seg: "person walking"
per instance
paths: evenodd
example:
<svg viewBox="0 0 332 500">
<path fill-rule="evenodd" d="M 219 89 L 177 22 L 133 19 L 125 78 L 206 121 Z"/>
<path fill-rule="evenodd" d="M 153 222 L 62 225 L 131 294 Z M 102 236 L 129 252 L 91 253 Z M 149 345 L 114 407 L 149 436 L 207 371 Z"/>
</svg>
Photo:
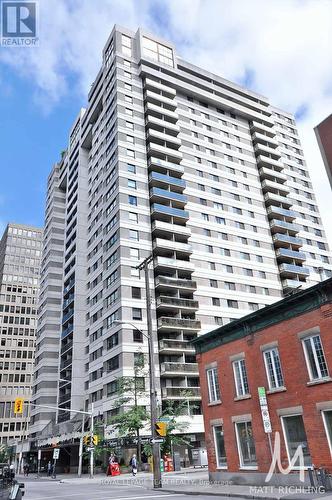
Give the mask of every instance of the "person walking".
<svg viewBox="0 0 332 500">
<path fill-rule="evenodd" d="M 135 476 L 136 476 L 137 472 L 137 461 L 136 454 L 133 454 L 132 459 L 131 457 L 130 463 L 132 470 L 132 475 Z"/>
<path fill-rule="evenodd" d="M 52 464 L 50 460 L 47 465 L 47 476 L 50 477 L 52 473 Z"/>
</svg>

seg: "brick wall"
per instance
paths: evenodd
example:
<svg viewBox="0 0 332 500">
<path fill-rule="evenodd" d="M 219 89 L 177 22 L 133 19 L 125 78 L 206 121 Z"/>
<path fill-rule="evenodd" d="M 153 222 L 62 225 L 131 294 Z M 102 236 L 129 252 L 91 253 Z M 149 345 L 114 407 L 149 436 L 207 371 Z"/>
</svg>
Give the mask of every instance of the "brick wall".
<svg viewBox="0 0 332 500">
<path fill-rule="evenodd" d="M 216 471 L 216 461 L 211 422 L 223 421 L 225 445 L 229 472 L 239 471 L 239 460 L 232 416 L 251 414 L 258 466 L 260 472 L 268 471 L 271 461 L 268 438 L 263 429 L 257 389 L 260 385 L 268 389 L 268 383 L 263 358 L 260 346 L 277 340 L 286 391 L 268 394 L 268 403 L 273 432 L 279 431 L 281 438 L 282 462 L 285 467 L 288 463 L 280 417 L 276 410 L 298 406 L 303 406 L 303 419 L 312 461 L 315 466 L 323 466 L 332 470 L 332 461 L 321 413 L 316 407 L 316 403 L 330 401 L 332 410 L 332 381 L 308 386 L 309 377 L 301 341 L 298 336 L 300 332 L 319 326 L 322 343 L 330 375 L 332 375 L 332 304 L 325 304 L 321 308 L 272 326 L 247 337 L 228 343 L 197 356 L 199 364 L 209 466 L 211 472 Z M 232 366 L 230 356 L 244 351 L 251 398 L 237 401 L 233 401 L 236 394 Z M 209 406 L 205 366 L 217 360 L 218 374 L 222 403 Z"/>
</svg>

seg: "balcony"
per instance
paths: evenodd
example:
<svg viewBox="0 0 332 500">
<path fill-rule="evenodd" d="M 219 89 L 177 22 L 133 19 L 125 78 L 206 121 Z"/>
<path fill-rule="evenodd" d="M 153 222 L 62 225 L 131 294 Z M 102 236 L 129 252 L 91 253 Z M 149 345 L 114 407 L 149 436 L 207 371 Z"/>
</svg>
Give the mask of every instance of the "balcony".
<svg viewBox="0 0 332 500">
<path fill-rule="evenodd" d="M 67 368 L 71 365 L 73 360 L 72 360 L 71 356 L 69 359 L 65 360 L 63 360 L 61 359 L 60 367 L 60 371 L 61 371 Z"/>
<path fill-rule="evenodd" d="M 151 141 L 156 140 L 156 141 L 161 140 L 159 141 L 170 143 L 176 147 L 177 148 L 181 146 L 181 139 L 180 139 L 173 135 L 153 129 L 149 129 L 147 135 L 147 139 Z"/>
<path fill-rule="evenodd" d="M 305 253 L 293 250 L 291 250 L 287 248 L 280 248 L 275 252 L 278 259 L 279 258 L 285 260 L 294 260 L 302 262 L 306 260 L 306 256 Z"/>
<path fill-rule="evenodd" d="M 172 277 L 157 276 L 155 279 L 155 284 L 156 288 L 173 288 L 185 290 L 196 290 L 197 286 L 196 282 L 191 280 L 185 279 L 172 278 Z"/>
<path fill-rule="evenodd" d="M 151 186 L 158 187 L 162 187 L 166 184 L 178 189 L 182 192 L 185 187 L 186 187 L 186 183 L 185 180 L 180 178 L 174 177 L 156 172 L 151 172 L 149 176 L 149 181 Z"/>
<path fill-rule="evenodd" d="M 279 270 L 281 275 L 285 277 L 290 276 L 291 278 L 294 274 L 300 276 L 305 277 L 309 275 L 309 269 L 304 267 L 292 264 L 291 264 L 284 263 L 279 265 Z"/>
<path fill-rule="evenodd" d="M 198 364 L 196 363 L 182 363 L 170 362 L 160 363 L 160 372 L 161 376 L 164 375 L 177 375 L 181 374 L 185 376 L 198 376 Z"/>
<path fill-rule="evenodd" d="M 256 161 L 259 166 L 264 166 L 268 167 L 272 165 L 273 166 L 280 171 L 284 168 L 282 163 L 281 161 L 270 158 L 267 156 L 263 155 L 259 155 L 258 157 L 257 155 Z"/>
<path fill-rule="evenodd" d="M 189 342 L 178 340 L 168 339 L 164 339 L 160 341 L 159 342 L 159 351 L 164 353 L 165 354 L 172 354 L 170 353 L 178 354 L 184 352 L 188 354 L 193 354 L 195 353 L 195 349 Z"/>
<path fill-rule="evenodd" d="M 147 116 L 147 121 L 149 124 L 149 115 L 153 115 L 159 117 L 164 115 L 175 121 L 177 121 L 179 117 L 177 112 L 163 107 L 160 105 L 155 104 L 151 102 L 147 102 L 145 105 L 145 109 Z"/>
<path fill-rule="evenodd" d="M 146 125 L 147 125 L 149 129 L 154 129 L 158 130 L 162 129 L 162 130 L 166 129 L 172 132 L 179 133 L 180 131 L 180 126 L 176 123 L 175 123 L 150 115 L 146 121 Z"/>
<path fill-rule="evenodd" d="M 162 232 L 162 233 L 167 232 L 174 234 L 178 234 L 189 237 L 191 235 L 191 231 L 190 228 L 179 224 L 174 224 L 158 220 L 154 220 L 151 227 L 152 227 L 152 231 L 154 232 L 154 236 L 159 233 Z"/>
<path fill-rule="evenodd" d="M 153 242 L 153 248 L 156 249 L 161 249 L 174 250 L 188 254 L 192 254 L 192 248 L 189 244 L 160 238 L 156 238 Z"/>
<path fill-rule="evenodd" d="M 170 109 L 175 110 L 177 107 L 177 101 L 174 96 L 171 98 L 165 96 L 159 93 L 155 92 L 151 90 L 146 90 L 145 94 L 146 100 L 147 102 L 154 103 L 158 104 L 161 103 L 166 106 Z"/>
<path fill-rule="evenodd" d="M 68 293 L 74 286 L 75 284 L 75 280 L 71 280 L 65 288 L 64 286 L 64 295 Z"/>
<path fill-rule="evenodd" d="M 174 258 L 170 258 L 158 256 L 154 260 L 154 264 L 155 268 L 160 267 L 167 268 L 182 269 L 187 270 L 194 271 L 194 265 L 192 262 L 178 259 Z"/>
<path fill-rule="evenodd" d="M 289 291 L 297 289 L 301 287 L 305 284 L 305 282 L 297 280 L 287 279 L 282 281 L 282 284 L 284 291 Z"/>
<path fill-rule="evenodd" d="M 71 324 L 65 329 L 63 329 L 61 334 L 61 338 L 65 338 L 68 335 L 73 332 L 73 324 Z"/>
<path fill-rule="evenodd" d="M 184 172 L 184 167 L 179 164 L 170 162 L 166 160 L 161 159 L 154 157 L 150 157 L 149 162 L 149 167 L 151 168 L 155 167 L 159 167 L 168 171 L 175 171 L 175 172 L 183 174 Z"/>
<path fill-rule="evenodd" d="M 201 395 L 200 388 L 198 387 L 163 387 L 162 390 L 162 398 L 169 399 L 201 399 Z"/>
<path fill-rule="evenodd" d="M 267 205 L 275 205 L 276 203 L 280 203 L 284 205 L 288 208 L 292 206 L 292 202 L 284 196 L 283 196 L 270 192 L 264 194 L 264 198 L 266 206 Z"/>
<path fill-rule="evenodd" d="M 284 217 L 287 222 L 290 222 L 296 219 L 296 212 L 288 209 L 286 209 L 279 207 L 273 206 L 269 206 L 267 209 L 267 214 L 275 218 L 282 217 Z"/>
<path fill-rule="evenodd" d="M 274 233 L 287 233 L 285 232 L 293 233 L 292 235 L 298 234 L 299 230 L 299 229 L 298 225 L 291 222 L 288 222 L 276 219 L 272 219 L 271 221 L 270 219 L 270 224 L 271 232 Z"/>
<path fill-rule="evenodd" d="M 74 294 L 69 297 L 70 298 L 64 299 L 63 304 L 63 309 L 64 309 L 74 301 Z"/>
<path fill-rule="evenodd" d="M 277 160 L 281 158 L 280 152 L 278 150 L 263 144 L 258 143 L 254 146 L 254 150 L 257 156 L 258 155 L 262 154 L 263 155 L 270 155 L 270 158 L 272 158 L 275 160 Z"/>
<path fill-rule="evenodd" d="M 254 131 L 254 133 L 259 132 L 257 133 L 265 132 L 265 134 L 271 136 L 271 137 L 275 137 L 275 131 L 273 127 L 274 126 L 269 127 L 265 125 L 254 120 L 253 122 L 252 120 L 250 127 L 253 133 Z"/>
<path fill-rule="evenodd" d="M 289 247 L 289 245 L 291 245 L 293 249 L 302 247 L 303 244 L 301 239 L 291 236 L 284 234 L 277 233 L 272 237 L 274 245 L 276 248 L 281 247 Z"/>
<path fill-rule="evenodd" d="M 167 317 L 161 317 L 157 319 L 158 329 L 165 330 L 172 330 L 176 329 L 181 330 L 197 332 L 201 329 L 201 325 L 200 321 L 192 319 L 181 318 Z"/>
<path fill-rule="evenodd" d="M 189 218 L 189 212 L 181 209 L 175 208 L 160 204 L 155 203 L 151 205 L 151 215 L 165 215 L 170 216 L 174 218 L 179 218 L 184 220 L 188 220 Z"/>
<path fill-rule="evenodd" d="M 62 343 L 61 348 L 61 355 L 62 355 L 69 350 L 72 349 L 73 345 L 73 341 L 70 341 L 65 344 Z"/>
<path fill-rule="evenodd" d="M 176 96 L 176 90 L 170 87 L 156 81 L 150 78 L 146 78 L 145 81 L 145 86 L 146 88 L 157 89 L 166 93 L 173 97 Z"/>
<path fill-rule="evenodd" d="M 74 309 L 73 309 L 69 311 L 64 315 L 63 314 L 62 322 L 63 324 L 67 322 L 69 319 L 73 317 L 74 313 Z"/>
<path fill-rule="evenodd" d="M 273 148 L 277 148 L 279 145 L 278 141 L 274 138 L 273 137 L 275 136 L 269 136 L 258 132 L 254 132 L 252 135 L 252 139 L 255 144 L 259 143 L 263 144 L 266 142 L 268 143 L 269 147 Z"/>
<path fill-rule="evenodd" d="M 285 184 L 280 183 L 276 181 L 273 181 L 266 179 L 261 182 L 262 189 L 264 193 L 268 192 L 275 193 L 282 196 L 289 193 L 290 191 L 289 187 Z"/>
<path fill-rule="evenodd" d="M 198 301 L 191 299 L 186 299 L 167 296 L 159 296 L 156 300 L 156 305 L 158 309 L 181 309 L 198 310 L 199 306 Z"/>
<path fill-rule="evenodd" d="M 281 183 L 283 183 L 287 181 L 287 175 L 282 172 L 265 167 L 263 167 L 259 169 L 260 178 L 263 179 L 268 179 L 274 181 L 275 179 L 281 181 Z"/>
<path fill-rule="evenodd" d="M 187 196 L 182 194 L 167 190 L 156 187 L 153 187 L 150 191 L 150 198 L 152 202 L 155 201 L 159 201 L 160 197 L 163 201 L 164 199 L 168 200 L 171 200 L 178 203 L 184 206 L 187 202 Z"/>
<path fill-rule="evenodd" d="M 149 155 L 160 154 L 176 160 L 181 160 L 182 158 L 182 153 L 176 149 L 173 149 L 169 147 L 158 144 L 150 141 L 147 148 L 147 151 Z"/>
<path fill-rule="evenodd" d="M 63 395 L 59 395 L 58 402 L 60 404 L 62 404 L 68 401 L 70 401 L 71 397 L 71 393 L 70 392 L 68 393 Z"/>
</svg>

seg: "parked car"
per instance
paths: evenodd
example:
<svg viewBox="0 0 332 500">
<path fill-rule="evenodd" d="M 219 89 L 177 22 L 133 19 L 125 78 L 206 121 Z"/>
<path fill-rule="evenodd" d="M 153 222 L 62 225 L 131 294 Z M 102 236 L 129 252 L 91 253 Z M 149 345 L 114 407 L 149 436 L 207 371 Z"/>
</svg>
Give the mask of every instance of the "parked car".
<svg viewBox="0 0 332 500">
<path fill-rule="evenodd" d="M 15 477 L 15 473 L 13 468 L 7 463 L 0 463 L 0 496 L 1 500 L 21 500 L 24 495 L 24 483 L 18 483 Z"/>
</svg>

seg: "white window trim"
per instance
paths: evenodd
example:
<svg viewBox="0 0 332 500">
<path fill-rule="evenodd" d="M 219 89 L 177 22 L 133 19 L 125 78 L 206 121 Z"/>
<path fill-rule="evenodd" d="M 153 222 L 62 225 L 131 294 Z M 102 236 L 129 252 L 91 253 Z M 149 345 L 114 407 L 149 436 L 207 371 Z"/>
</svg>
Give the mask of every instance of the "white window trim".
<svg viewBox="0 0 332 500">
<path fill-rule="evenodd" d="M 281 424 L 283 432 L 284 441 L 286 449 L 287 454 L 288 464 L 290 467 L 291 463 L 289 448 L 287 438 L 286 430 L 284 420 L 286 418 L 294 416 L 301 416 L 303 422 L 303 413 L 289 413 L 291 414 L 284 415 L 280 417 L 281 419 Z M 302 468 L 299 466 L 293 466 L 291 470 L 299 470 Z M 312 467 L 313 466 L 307 465 L 309 466 L 304 466 L 308 469 Z"/>
<path fill-rule="evenodd" d="M 310 381 L 314 381 L 323 380 L 329 377 L 329 371 L 327 375 L 328 376 L 322 376 L 317 355 L 316 350 L 313 344 L 313 337 L 319 336 L 322 350 L 326 366 L 327 366 L 327 370 L 328 372 L 328 367 L 322 341 L 320 335 L 320 333 L 315 333 L 309 336 L 305 337 L 304 336 L 301 340 L 305 358 Z M 306 346 L 304 341 L 308 340 L 309 338 L 316 366 L 317 372 L 319 373 L 319 377 L 314 379 L 313 375 Z"/>
<path fill-rule="evenodd" d="M 327 425 L 325 413 L 328 412 L 332 412 L 332 408 L 329 409 L 321 410 L 323 422 L 325 431 L 327 438 L 328 443 L 331 456 L 332 459 L 332 434 L 330 437 Z"/>
<path fill-rule="evenodd" d="M 226 464 L 224 465 L 220 465 L 219 462 L 218 450 L 217 446 L 216 431 L 216 427 L 222 427 L 223 429 L 223 425 L 221 424 L 216 424 L 214 425 L 213 426 L 213 431 L 214 443 L 215 453 L 216 459 L 217 469 L 220 469 L 227 470 L 228 466 L 227 465 L 227 454 L 226 457 Z M 223 436 L 224 434 L 224 429 L 223 431 Z"/>
<path fill-rule="evenodd" d="M 281 365 L 280 357 L 278 347 L 270 347 L 272 348 L 265 349 L 263 352 L 264 363 L 268 382 L 270 390 L 274 390 L 279 389 L 284 387 L 284 378 L 282 370 Z M 272 351 L 277 351 L 280 366 L 281 374 L 283 380 L 283 384 L 282 385 L 276 385 L 274 388 L 272 385 L 267 361 L 266 356 L 265 354 L 268 352 L 272 353 Z M 277 384 L 278 384 L 277 370 L 276 371 L 275 361 L 272 355 L 271 354 L 272 368 L 273 372 L 276 383 Z"/>
<path fill-rule="evenodd" d="M 241 361 L 243 360 L 245 363 L 245 359 L 243 358 L 242 358 L 232 362 L 233 367 L 234 381 L 235 379 L 236 395 L 239 397 L 244 396 L 249 394 L 249 391 L 240 393 L 239 389 L 238 382 L 236 374 L 235 365 L 236 364 L 239 364 L 239 371 L 241 384 L 244 392 L 245 388 L 244 383 L 244 380 L 242 370 L 240 362 Z"/>
<path fill-rule="evenodd" d="M 216 377 L 218 381 L 219 392 L 220 394 L 220 389 L 219 382 L 218 378 L 217 367 L 211 367 L 206 370 L 206 375 L 208 384 L 209 402 L 210 403 L 214 403 L 221 402 L 221 397 L 217 398 L 216 381 Z M 213 372 L 213 387 L 211 387 L 210 382 L 209 372 Z M 214 392 L 216 397 L 214 398 L 212 397 Z"/>
<path fill-rule="evenodd" d="M 235 431 L 237 446 L 238 454 L 239 458 L 240 466 L 241 469 L 252 470 L 256 470 L 258 469 L 258 465 L 254 466 L 255 465 L 244 465 L 243 461 L 242 450 L 240 445 L 240 441 L 238 431 L 238 426 L 236 426 L 240 423 L 250 422 L 252 424 L 252 420 L 240 420 L 235 422 L 234 423 L 235 427 Z M 256 459 L 257 461 L 257 456 Z"/>
</svg>

